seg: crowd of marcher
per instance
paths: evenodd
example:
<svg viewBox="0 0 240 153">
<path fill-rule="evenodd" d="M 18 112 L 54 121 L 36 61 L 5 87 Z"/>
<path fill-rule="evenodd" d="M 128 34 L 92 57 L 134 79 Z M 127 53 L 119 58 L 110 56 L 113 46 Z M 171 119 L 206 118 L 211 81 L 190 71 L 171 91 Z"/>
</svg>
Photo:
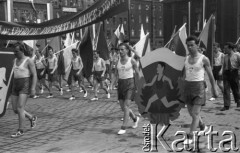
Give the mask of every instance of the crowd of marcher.
<svg viewBox="0 0 240 153">
<path fill-rule="evenodd" d="M 223 94 L 224 107 L 220 111 L 227 111 L 230 107 L 230 93 L 232 93 L 237 106 L 240 107 L 239 94 L 239 77 L 240 55 L 237 51 L 237 46 L 230 42 L 225 43 L 222 51 L 218 43 L 214 43 L 213 48 L 213 66 L 211 66 L 209 58 L 204 55 L 206 49 L 199 47 L 199 40 L 194 36 L 190 36 L 186 39 L 186 43 L 189 53 L 186 57 L 184 71 L 185 73 L 183 99 L 192 118 L 192 122 L 190 128 L 189 137 L 183 142 L 188 144 L 193 142 L 193 135 L 194 131 L 198 131 L 196 127 L 200 127 L 200 131 L 205 132 L 208 128 L 201 118 L 200 114 L 202 107 L 206 102 L 206 88 L 211 88 L 212 97 L 208 100 L 213 101 L 218 97 L 218 92 L 217 85 Z M 77 94 L 83 93 L 83 98 L 89 97 L 88 90 L 94 90 L 94 97 L 90 98 L 93 101 L 98 101 L 99 86 L 106 94 L 106 98 L 110 98 L 110 91 L 117 89 L 118 99 L 117 99 L 124 114 L 123 118 L 123 122 L 118 134 L 125 134 L 130 117 L 134 124 L 131 128 L 137 128 L 140 117 L 134 113 L 130 108 L 130 103 L 133 99 L 135 91 L 135 75 L 138 75 L 139 58 L 135 53 L 135 58 L 130 54 L 136 51 L 126 42 L 119 45 L 118 48 L 112 48 L 109 54 L 110 58 L 108 62 L 101 58 L 98 50 L 93 51 L 93 64 L 91 77 L 85 78 L 83 62 L 77 49 L 72 49 L 71 71 L 67 80 L 65 80 L 68 87 L 67 92 L 71 92 L 71 96 L 68 100 L 75 100 Z M 29 120 L 33 129 L 36 125 L 37 117 L 25 111 L 25 107 L 29 93 L 32 98 L 37 98 L 47 90 L 49 95 L 45 98 L 53 98 L 53 85 L 58 89 L 60 95 L 63 95 L 62 78 L 63 73 L 58 73 L 64 70 L 59 70 L 59 62 L 60 54 L 55 54 L 54 49 L 50 46 L 47 47 L 47 56 L 44 56 L 42 52 L 37 48 L 35 53 L 26 57 L 26 49 L 22 43 L 16 43 L 14 53 L 16 57 L 13 68 L 14 75 L 11 100 L 14 112 L 19 116 L 19 127 L 16 133 L 13 134 L 12 137 L 18 137 L 24 134 L 24 120 L 26 116 Z M 159 63 L 158 67 L 159 73 L 152 83 L 161 81 L 167 82 L 171 88 L 171 81 L 163 73 L 165 63 Z M 153 99 L 160 98 L 154 95 L 149 101 L 143 114 L 147 113 Z M 207 87 L 205 77 L 205 71 L 208 76 L 212 87 Z M 164 95 L 161 95 L 161 102 L 166 105 L 170 105 Z M 88 80 L 89 86 L 85 87 L 84 78 Z M 175 105 L 176 103 L 170 104 Z"/>
</svg>

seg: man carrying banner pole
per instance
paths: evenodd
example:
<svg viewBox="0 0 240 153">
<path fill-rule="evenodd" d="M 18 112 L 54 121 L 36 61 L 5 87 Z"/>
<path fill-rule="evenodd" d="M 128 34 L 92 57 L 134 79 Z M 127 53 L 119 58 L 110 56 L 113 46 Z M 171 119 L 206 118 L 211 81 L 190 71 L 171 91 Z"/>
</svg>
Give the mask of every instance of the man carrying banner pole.
<svg viewBox="0 0 240 153">
<path fill-rule="evenodd" d="M 16 133 L 15 133 L 10 136 L 14 138 L 20 136 L 24 134 L 23 130 L 24 126 L 24 122 L 25 116 L 28 118 L 31 124 L 31 128 L 34 128 L 36 125 L 37 117 L 30 114 L 26 111 L 25 112 L 25 107 L 27 100 L 29 92 L 30 90 L 31 95 L 35 95 L 35 89 L 37 80 L 37 76 L 35 66 L 32 60 L 28 60 L 30 58 L 25 56 L 26 51 L 23 45 L 24 44 L 17 43 L 14 52 L 16 58 L 14 61 L 13 69 L 14 75 L 12 91 L 12 104 L 13 110 L 17 115 L 18 113 L 19 123 L 19 127 Z M 32 77 L 29 76 L 32 75 Z M 32 80 L 29 79 L 31 78 Z"/>
<path fill-rule="evenodd" d="M 189 51 L 189 55 L 187 57 L 185 61 L 185 80 L 184 95 L 184 99 L 188 109 L 189 113 L 192 118 L 192 122 L 190 126 L 190 130 L 188 139 L 185 139 L 184 144 L 189 144 L 193 143 L 193 135 L 196 130 L 197 132 L 197 127 L 199 126 L 200 127 L 200 131 L 205 131 L 208 129 L 202 121 L 200 115 L 201 109 L 204 104 L 205 104 L 204 93 L 205 89 L 204 80 L 204 74 L 206 69 L 210 82 L 212 86 L 214 98 L 215 97 L 219 96 L 218 95 L 216 84 L 213 76 L 211 68 L 209 59 L 198 51 L 198 41 L 197 37 L 193 36 L 189 36 L 186 40 L 186 43 Z"/>
</svg>

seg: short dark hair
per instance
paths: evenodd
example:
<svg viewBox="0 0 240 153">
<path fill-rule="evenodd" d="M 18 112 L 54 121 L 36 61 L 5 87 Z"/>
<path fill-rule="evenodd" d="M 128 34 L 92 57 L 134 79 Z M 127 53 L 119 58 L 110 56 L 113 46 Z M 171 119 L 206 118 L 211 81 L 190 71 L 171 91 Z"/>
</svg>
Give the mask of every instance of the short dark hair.
<svg viewBox="0 0 240 153">
<path fill-rule="evenodd" d="M 119 44 L 119 48 L 121 46 L 125 46 L 125 47 L 128 51 L 128 56 L 131 57 L 131 53 L 130 46 L 126 43 L 123 43 Z"/>
<path fill-rule="evenodd" d="M 227 42 L 226 41 L 225 46 L 228 46 L 228 48 L 233 49 L 234 49 L 234 44 L 231 42 Z"/>
<path fill-rule="evenodd" d="M 19 50 L 24 53 L 25 56 L 30 56 L 28 51 L 27 48 L 24 43 L 18 42 L 14 44 L 15 49 L 17 47 L 19 47 Z"/>
<path fill-rule="evenodd" d="M 187 37 L 186 42 L 186 43 L 190 41 L 195 41 L 196 45 L 197 44 L 199 43 L 199 39 L 195 36 L 193 35 L 191 35 Z"/>
<path fill-rule="evenodd" d="M 48 45 L 47 50 L 53 50 L 53 48 L 52 47 Z"/>
</svg>

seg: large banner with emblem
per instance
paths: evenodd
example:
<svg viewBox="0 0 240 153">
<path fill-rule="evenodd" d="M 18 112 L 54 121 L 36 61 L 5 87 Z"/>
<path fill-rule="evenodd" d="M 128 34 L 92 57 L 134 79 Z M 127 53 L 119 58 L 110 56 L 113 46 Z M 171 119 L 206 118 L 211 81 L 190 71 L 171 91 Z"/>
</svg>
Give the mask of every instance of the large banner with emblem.
<svg viewBox="0 0 240 153">
<path fill-rule="evenodd" d="M 37 24 L 38 23 L 16 23 L 12 22 L 0 21 L 0 39 L 11 40 L 30 40 L 43 39 L 56 36 L 75 31 L 79 29 L 83 28 L 95 23 L 102 21 L 122 12 L 128 11 L 129 5 L 129 0 L 100 0 L 96 2 L 91 6 L 83 11 L 68 15 Z"/>
<path fill-rule="evenodd" d="M 2 117 L 5 113 L 7 106 L 7 102 L 10 95 L 12 78 L 13 74 L 12 68 L 13 66 L 13 61 L 15 57 L 13 51 L 8 50 L 4 49 L 5 50 L 1 49 L 0 52 L 0 87 L 0 117 Z"/>
</svg>

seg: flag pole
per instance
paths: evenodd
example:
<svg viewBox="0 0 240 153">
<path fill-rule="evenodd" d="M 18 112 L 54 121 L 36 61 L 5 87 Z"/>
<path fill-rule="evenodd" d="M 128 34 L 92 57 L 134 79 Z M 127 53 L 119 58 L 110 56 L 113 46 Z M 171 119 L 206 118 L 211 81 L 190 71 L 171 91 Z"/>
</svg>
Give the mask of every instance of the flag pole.
<svg viewBox="0 0 240 153">
<path fill-rule="evenodd" d="M 191 3 L 189 0 L 188 5 L 188 35 L 192 35 L 190 34 L 191 28 Z"/>
<path fill-rule="evenodd" d="M 129 44 L 131 41 L 131 27 L 130 22 L 131 16 L 130 12 L 131 6 L 131 0 L 128 0 L 128 30 Z"/>
<path fill-rule="evenodd" d="M 206 2 L 207 1 L 203 0 L 203 28 L 204 26 L 205 16 L 205 12 Z"/>
</svg>

